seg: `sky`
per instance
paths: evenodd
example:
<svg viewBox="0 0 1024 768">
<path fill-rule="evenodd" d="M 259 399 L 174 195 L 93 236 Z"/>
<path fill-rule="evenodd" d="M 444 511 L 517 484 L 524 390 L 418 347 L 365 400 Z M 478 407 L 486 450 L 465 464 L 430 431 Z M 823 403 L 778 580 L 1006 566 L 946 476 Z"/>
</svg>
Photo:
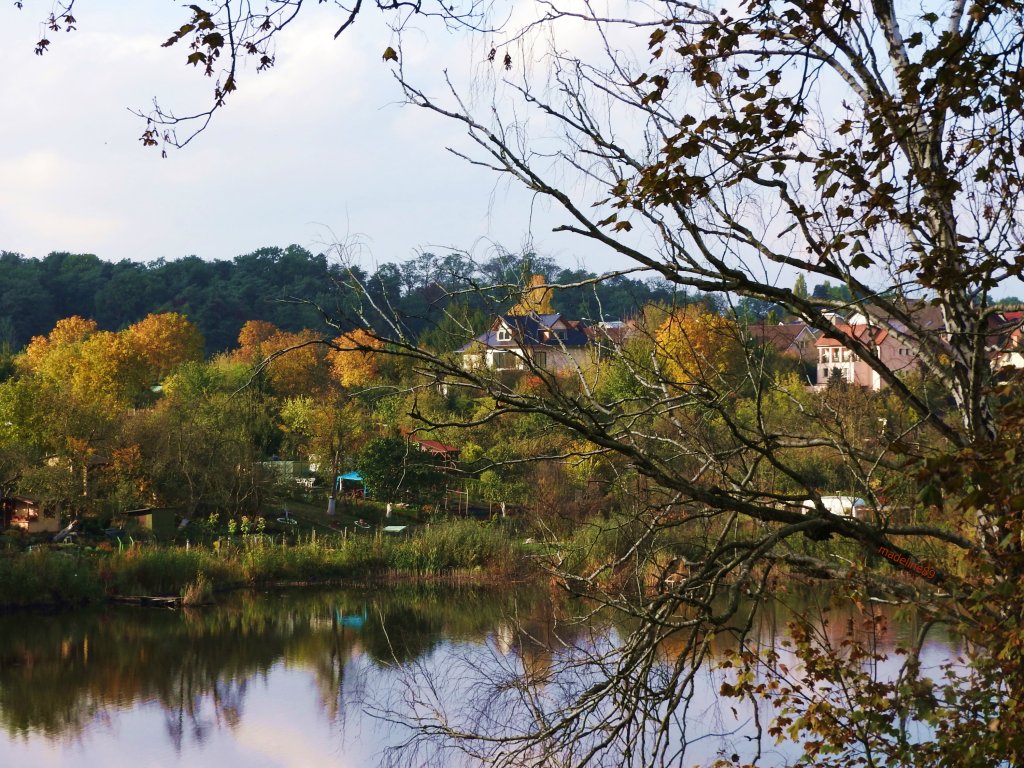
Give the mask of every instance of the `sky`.
<svg viewBox="0 0 1024 768">
<path fill-rule="evenodd" d="M 395 41 L 378 13 L 365 13 L 338 41 L 332 38 L 338 10 L 332 5 L 311 5 L 280 41 L 277 65 L 267 73 L 242 72 L 239 91 L 206 132 L 183 150 L 171 150 L 167 159 L 138 141 L 145 123 L 129 109 L 147 110 L 154 97 L 181 113 L 207 106 L 213 83 L 185 65 L 186 47 L 162 48 L 160 44 L 187 18 L 174 2 L 134 3 L 129 14 L 120 3 L 96 1 L 77 5 L 75 32 L 45 32 L 51 48 L 43 57 L 33 53 L 49 3 L 26 2 L 24 10 L 0 9 L 0 80 L 0 248 L 39 258 L 54 250 L 94 254 L 105 260 L 149 261 L 195 255 L 205 259 L 226 259 L 266 246 L 298 244 L 317 252 L 338 241 L 358 244 L 359 260 L 368 265 L 409 258 L 421 250 L 441 252 L 454 247 L 486 259 L 497 245 L 513 251 L 529 246 L 569 267 L 583 264 L 599 271 L 616 267 L 609 257 L 586 252 L 587 244 L 550 230 L 560 222 L 547 204 L 446 152 L 445 146 L 469 147 L 463 131 L 451 122 L 405 104 L 381 52 Z M 434 26 L 429 35 L 413 31 L 403 38 L 406 69 L 437 75 L 445 67 L 478 68 L 483 53 Z"/>
<path fill-rule="evenodd" d="M 51 5 L 31 0 L 19 11 L 10 4 L 0 10 L 0 249 L 40 258 L 52 251 L 93 253 L 105 260 L 153 261 L 195 255 L 205 259 L 227 259 L 265 247 L 298 244 L 318 253 L 345 242 L 354 261 L 365 267 L 407 259 L 423 251 L 461 250 L 482 261 L 499 250 L 532 250 L 567 266 L 603 272 L 634 266 L 584 238 L 551 230 L 568 219 L 548 202 L 447 151 L 446 146 L 472 153 L 473 145 L 458 123 L 403 103 L 393 66 L 380 55 L 390 44 L 401 48 L 405 73 L 432 95 L 443 95 L 442 73 L 449 70 L 473 99 L 473 77 L 486 79 L 495 67 L 486 63 L 487 35 L 447 33 L 439 23 L 421 20 L 398 41 L 372 4 L 337 41 L 332 37 L 340 15 L 334 3 L 310 3 L 280 39 L 276 66 L 266 73 L 241 72 L 238 90 L 207 131 L 182 150 L 170 150 L 167 158 L 138 141 L 146 123 L 130 110 L 148 111 L 153 99 L 181 114 L 207 107 L 214 83 L 186 64 L 186 45 L 160 46 L 189 16 L 174 0 L 130 4 L 95 0 L 76 6 L 77 30 L 48 33 L 39 22 Z M 559 46 L 586 60 L 594 38 L 559 23 Z M 760 278 L 791 286 L 796 275 L 777 267 Z M 540 147 L 552 137 L 534 115 L 528 128 Z M 604 190 L 572 190 L 582 202 L 606 196 Z M 44 35 L 52 41 L 45 56 L 34 55 L 35 42 Z M 1024 291 L 1015 280 L 995 293 Z M 534 6 L 512 3 L 514 16 Z M 518 29 L 523 20 L 514 17 L 508 28 Z M 637 231 L 619 239 L 641 238 Z"/>
</svg>

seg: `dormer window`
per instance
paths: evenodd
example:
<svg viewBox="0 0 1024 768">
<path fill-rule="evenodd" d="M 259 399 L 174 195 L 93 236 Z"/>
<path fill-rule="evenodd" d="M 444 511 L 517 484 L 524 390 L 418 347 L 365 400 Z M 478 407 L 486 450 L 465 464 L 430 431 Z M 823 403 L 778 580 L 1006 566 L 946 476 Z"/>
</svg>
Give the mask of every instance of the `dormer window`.
<svg viewBox="0 0 1024 768">
<path fill-rule="evenodd" d="M 496 338 L 498 342 L 506 342 L 511 340 L 511 334 L 507 328 L 501 328 L 497 330 Z"/>
</svg>

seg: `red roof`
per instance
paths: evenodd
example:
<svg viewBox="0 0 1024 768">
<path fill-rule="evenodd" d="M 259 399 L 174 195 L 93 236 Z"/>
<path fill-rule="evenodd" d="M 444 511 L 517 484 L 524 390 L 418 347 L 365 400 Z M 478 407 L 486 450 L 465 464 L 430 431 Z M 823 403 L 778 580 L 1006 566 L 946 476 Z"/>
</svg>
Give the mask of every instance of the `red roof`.
<svg viewBox="0 0 1024 768">
<path fill-rule="evenodd" d="M 435 441 L 413 437 L 412 439 L 418 444 L 420 448 L 429 452 L 440 455 L 456 455 L 460 452 L 458 448 Z"/>
<path fill-rule="evenodd" d="M 871 326 L 860 324 L 853 326 L 845 324 L 836 324 L 837 330 L 845 333 L 865 343 L 869 343 L 880 344 L 888 336 L 888 329 L 873 328 Z M 831 337 L 824 336 L 816 341 L 816 347 L 836 347 L 843 346 L 843 343 Z M 873 339 L 867 337 L 872 331 L 876 334 Z"/>
</svg>

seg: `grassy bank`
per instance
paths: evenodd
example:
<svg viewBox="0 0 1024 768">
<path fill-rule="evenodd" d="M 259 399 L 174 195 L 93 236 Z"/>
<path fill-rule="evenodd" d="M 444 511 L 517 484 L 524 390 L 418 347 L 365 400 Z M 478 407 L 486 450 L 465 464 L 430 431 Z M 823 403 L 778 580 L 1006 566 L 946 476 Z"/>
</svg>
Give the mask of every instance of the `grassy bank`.
<svg viewBox="0 0 1024 768">
<path fill-rule="evenodd" d="M 286 583 L 369 582 L 378 579 L 434 580 L 455 577 L 462 581 L 492 582 L 511 578 L 524 571 L 526 560 L 519 546 L 500 528 L 471 521 L 453 521 L 430 526 L 404 538 L 374 535 L 350 536 L 313 536 L 297 543 L 278 543 L 262 535 L 219 541 L 213 547 L 145 545 L 107 552 L 71 548 L 0 554 L 0 608 L 40 605 L 73 605 L 135 595 L 183 596 L 197 603 L 216 590 L 247 586 L 258 587 Z"/>
</svg>

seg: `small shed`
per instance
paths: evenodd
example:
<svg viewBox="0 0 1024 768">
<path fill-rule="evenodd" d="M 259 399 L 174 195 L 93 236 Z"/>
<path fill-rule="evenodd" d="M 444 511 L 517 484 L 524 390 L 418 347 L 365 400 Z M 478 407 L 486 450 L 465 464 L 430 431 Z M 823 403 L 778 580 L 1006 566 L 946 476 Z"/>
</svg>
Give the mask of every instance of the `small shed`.
<svg viewBox="0 0 1024 768">
<path fill-rule="evenodd" d="M 457 463 L 460 453 L 460 449 L 456 447 L 447 445 L 437 441 L 421 438 L 417 436 L 413 436 L 412 441 L 420 450 L 431 455 L 437 459 L 441 469 L 453 471 L 457 468 Z"/>
<path fill-rule="evenodd" d="M 148 507 L 134 510 L 125 511 L 122 515 L 135 521 L 143 528 L 152 531 L 155 536 L 171 538 L 176 532 L 176 515 L 180 511 L 176 508 L 156 508 Z"/>
<path fill-rule="evenodd" d="M 41 502 L 29 498 L 12 496 L 0 499 L 0 516 L 3 528 L 11 527 L 20 529 L 29 533 L 56 532 L 60 530 L 60 523 L 59 516 L 56 511 L 45 508 Z"/>
</svg>

